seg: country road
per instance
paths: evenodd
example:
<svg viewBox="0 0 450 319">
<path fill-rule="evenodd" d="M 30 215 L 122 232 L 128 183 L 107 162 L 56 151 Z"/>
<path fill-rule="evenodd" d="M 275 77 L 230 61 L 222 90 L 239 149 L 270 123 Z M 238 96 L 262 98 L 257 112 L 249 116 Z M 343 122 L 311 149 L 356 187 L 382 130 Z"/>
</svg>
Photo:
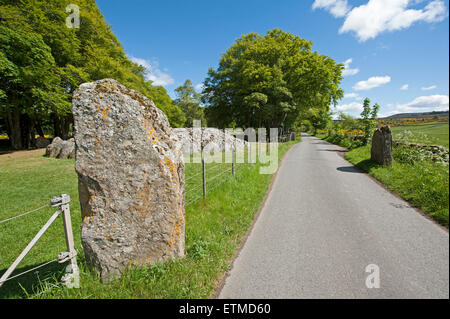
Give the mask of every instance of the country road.
<svg viewBox="0 0 450 319">
<path fill-rule="evenodd" d="M 311 136 L 303 135 L 302 142 L 294 146 L 285 156 L 264 206 L 243 248 L 235 261 L 218 298 L 425 298 L 449 298 L 449 236 L 448 232 L 420 214 L 406 202 L 387 191 L 367 175 L 356 169 L 339 154 L 343 149 Z M 380 288 L 366 288 L 366 278 L 371 274 L 365 271 L 370 263 L 379 267 Z"/>
</svg>

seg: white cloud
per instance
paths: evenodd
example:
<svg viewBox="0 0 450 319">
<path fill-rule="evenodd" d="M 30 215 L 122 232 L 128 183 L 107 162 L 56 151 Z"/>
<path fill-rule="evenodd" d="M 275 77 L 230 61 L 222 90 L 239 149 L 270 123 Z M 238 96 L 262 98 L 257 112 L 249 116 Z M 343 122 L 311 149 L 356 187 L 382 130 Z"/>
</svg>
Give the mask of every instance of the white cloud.
<svg viewBox="0 0 450 319">
<path fill-rule="evenodd" d="M 387 31 L 389 32 L 408 28 L 414 23 L 420 21 L 424 21 L 429 23 L 442 21 L 446 17 L 447 13 L 446 7 L 442 1 L 438 0 L 432 1 L 423 9 L 408 9 L 409 0 L 370 0 L 367 4 L 354 8 L 349 12 L 342 26 L 338 33 L 355 32 L 360 41 L 365 41 L 369 39 L 374 38 L 380 34 Z"/>
<path fill-rule="evenodd" d="M 408 84 L 404 84 L 400 89 L 401 90 L 408 90 L 409 89 L 409 85 Z"/>
<path fill-rule="evenodd" d="M 344 99 L 348 98 L 349 99 L 354 99 L 359 100 L 362 98 L 356 93 L 347 93 L 345 94 L 344 95 Z"/>
<path fill-rule="evenodd" d="M 411 4 L 409 0 L 370 0 L 365 4 L 352 8 L 348 4 L 346 0 L 316 0 L 313 4 L 313 9 L 321 8 L 327 10 L 336 18 L 345 17 L 345 21 L 339 30 L 339 34 L 350 32 L 354 32 L 358 38 L 362 42 L 375 37 L 384 32 L 390 32 L 408 28 L 413 24 L 417 22 L 422 21 L 429 23 L 439 22 L 445 19 L 448 15 L 446 6 L 442 0 L 433 0 L 421 9 L 412 9 L 407 7 Z M 416 5 L 422 1 L 414 0 L 411 5 Z"/>
<path fill-rule="evenodd" d="M 351 69 L 350 66 L 351 62 L 352 64 L 352 59 L 350 58 L 344 62 L 345 69 L 342 71 L 342 75 L 345 76 L 351 76 L 356 74 L 360 71 L 359 70 L 358 68 Z"/>
<path fill-rule="evenodd" d="M 436 89 L 438 87 L 435 85 L 433 85 L 429 87 L 422 87 L 421 90 L 425 90 L 424 91 Z"/>
<path fill-rule="evenodd" d="M 370 90 L 371 89 L 388 83 L 392 80 L 390 76 L 374 76 L 376 77 L 371 77 L 367 80 L 365 81 L 361 81 L 357 83 L 352 88 L 356 91 Z"/>
<path fill-rule="evenodd" d="M 354 102 L 346 104 L 338 105 L 335 107 L 336 111 L 341 112 L 348 112 L 353 113 L 362 112 L 363 108 L 363 104 L 361 103 L 355 102 Z"/>
<path fill-rule="evenodd" d="M 195 88 L 198 92 L 201 92 L 203 90 L 204 86 L 204 84 L 202 83 L 200 83 L 196 85 Z"/>
<path fill-rule="evenodd" d="M 174 84 L 174 80 L 167 72 L 169 71 L 165 67 L 162 72 L 159 68 L 159 64 L 156 60 L 151 62 L 148 60 L 143 59 L 134 57 L 130 57 L 130 60 L 137 64 L 141 65 L 145 68 L 147 73 L 146 78 L 147 80 L 151 80 L 153 85 L 158 86 L 164 86 Z"/>
<path fill-rule="evenodd" d="M 328 11 L 335 17 L 343 17 L 349 12 L 350 8 L 348 4 L 347 0 L 315 0 L 312 6 L 313 10 L 318 9 L 324 9 Z"/>
<path fill-rule="evenodd" d="M 400 104 L 395 106 L 396 111 L 407 112 L 417 112 L 440 111 L 445 111 L 449 110 L 449 95 L 431 95 L 429 96 L 421 96 L 408 103 L 404 104 Z"/>
</svg>

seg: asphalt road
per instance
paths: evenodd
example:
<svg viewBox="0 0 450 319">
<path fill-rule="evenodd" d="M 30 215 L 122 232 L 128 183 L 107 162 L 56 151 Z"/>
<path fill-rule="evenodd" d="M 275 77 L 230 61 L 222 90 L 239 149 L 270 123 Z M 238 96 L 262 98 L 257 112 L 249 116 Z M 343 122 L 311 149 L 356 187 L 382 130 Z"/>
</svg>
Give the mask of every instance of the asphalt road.
<svg viewBox="0 0 450 319">
<path fill-rule="evenodd" d="M 416 211 L 406 202 L 389 192 L 365 174 L 360 172 L 338 154 L 342 149 L 313 137 L 304 135 L 301 143 L 293 147 L 283 160 L 267 200 L 241 252 L 235 261 L 223 288 L 218 298 L 412 298 L 449 298 L 449 233 Z M 374 263 L 379 269 L 379 288 L 367 288 L 366 281 L 376 286 L 376 273 L 373 268 L 366 272 L 366 267 Z"/>
</svg>

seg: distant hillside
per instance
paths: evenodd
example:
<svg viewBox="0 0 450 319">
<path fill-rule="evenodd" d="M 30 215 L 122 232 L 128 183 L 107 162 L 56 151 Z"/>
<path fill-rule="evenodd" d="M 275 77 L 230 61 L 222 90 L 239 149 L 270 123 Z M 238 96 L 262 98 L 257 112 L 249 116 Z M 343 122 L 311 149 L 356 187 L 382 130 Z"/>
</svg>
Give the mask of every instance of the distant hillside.
<svg viewBox="0 0 450 319">
<path fill-rule="evenodd" d="M 402 113 L 393 115 L 388 117 L 380 118 L 381 119 L 394 119 L 413 118 L 432 118 L 436 116 L 441 117 L 449 117 L 449 111 L 435 111 L 431 112 L 413 113 Z"/>
</svg>

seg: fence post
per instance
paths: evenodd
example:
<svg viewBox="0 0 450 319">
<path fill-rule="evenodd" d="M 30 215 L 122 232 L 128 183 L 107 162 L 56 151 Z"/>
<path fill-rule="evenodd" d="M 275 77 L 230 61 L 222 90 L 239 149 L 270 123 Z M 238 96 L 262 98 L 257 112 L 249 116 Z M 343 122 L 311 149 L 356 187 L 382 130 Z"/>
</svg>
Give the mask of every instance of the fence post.
<svg viewBox="0 0 450 319">
<path fill-rule="evenodd" d="M 203 154 L 202 155 L 202 175 L 203 197 L 205 200 L 206 196 L 206 181 L 205 162 Z"/>
<path fill-rule="evenodd" d="M 235 152 L 233 147 L 232 150 L 232 175 L 235 176 Z"/>
<path fill-rule="evenodd" d="M 62 213 L 65 235 L 67 251 L 59 254 L 58 259 L 58 263 L 63 263 L 69 260 L 69 264 L 66 268 L 66 274 L 62 277 L 61 281 L 69 288 L 79 288 L 79 271 L 76 258 L 77 253 L 75 249 L 70 212 L 70 196 L 62 193 L 59 204 Z"/>
</svg>

